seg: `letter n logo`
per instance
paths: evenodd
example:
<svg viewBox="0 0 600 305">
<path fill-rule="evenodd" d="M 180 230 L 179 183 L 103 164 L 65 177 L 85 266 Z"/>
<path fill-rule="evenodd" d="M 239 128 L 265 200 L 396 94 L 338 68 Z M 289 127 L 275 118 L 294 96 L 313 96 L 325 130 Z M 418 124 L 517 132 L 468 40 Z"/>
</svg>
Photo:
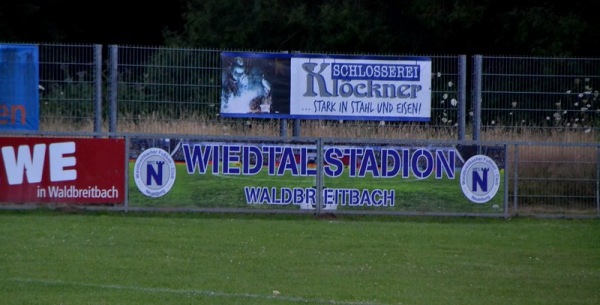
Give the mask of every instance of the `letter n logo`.
<svg viewBox="0 0 600 305">
<path fill-rule="evenodd" d="M 480 187 L 482 192 L 487 192 L 488 190 L 488 176 L 489 168 L 485 168 L 480 171 L 476 170 L 472 171 L 472 192 L 478 192 L 478 187 Z"/>
<path fill-rule="evenodd" d="M 157 186 L 158 185 L 163 185 L 163 171 L 164 161 L 158 161 L 154 162 L 148 162 L 147 165 L 146 185 L 150 186 L 151 184 L 152 186 L 152 181 L 153 179 Z M 155 162 L 156 166 L 156 167 L 151 164 Z"/>
</svg>

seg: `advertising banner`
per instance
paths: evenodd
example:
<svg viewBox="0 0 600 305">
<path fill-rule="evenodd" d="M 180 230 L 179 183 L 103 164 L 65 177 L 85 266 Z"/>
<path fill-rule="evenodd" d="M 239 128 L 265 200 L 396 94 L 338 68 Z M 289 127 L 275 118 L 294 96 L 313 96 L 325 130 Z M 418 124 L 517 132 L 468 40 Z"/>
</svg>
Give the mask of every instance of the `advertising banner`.
<svg viewBox="0 0 600 305">
<path fill-rule="evenodd" d="M 38 48 L 34 45 L 6 45 L 0 44 L 0 130 L 39 130 L 39 67 Z"/>
<path fill-rule="evenodd" d="M 431 112 L 431 59 L 424 57 L 340 56 L 333 56 L 306 54 L 250 53 L 222 52 L 222 80 L 221 113 L 223 117 L 285 118 L 404 121 L 414 121 L 425 122 L 430 120 Z"/>
<path fill-rule="evenodd" d="M 123 203 L 125 196 L 125 139 L 54 138 L 32 137 L 0 137 L 0 203 L 61 203 L 92 204 Z"/>
<path fill-rule="evenodd" d="M 418 210 L 422 212 L 446 212 L 501 213 L 504 197 L 500 196 L 504 177 L 505 147 L 501 145 L 492 146 L 440 144 L 418 144 L 411 141 L 391 143 L 387 140 L 365 143 L 310 140 L 281 141 L 264 139 L 252 140 L 240 138 L 231 141 L 213 140 L 204 137 L 193 139 L 131 139 L 129 151 L 135 155 L 135 165 L 130 177 L 136 184 L 129 189 L 129 207 L 209 208 L 306 210 L 343 211 L 372 210 L 376 211 L 401 212 Z M 132 190 L 137 185 L 137 191 Z"/>
</svg>

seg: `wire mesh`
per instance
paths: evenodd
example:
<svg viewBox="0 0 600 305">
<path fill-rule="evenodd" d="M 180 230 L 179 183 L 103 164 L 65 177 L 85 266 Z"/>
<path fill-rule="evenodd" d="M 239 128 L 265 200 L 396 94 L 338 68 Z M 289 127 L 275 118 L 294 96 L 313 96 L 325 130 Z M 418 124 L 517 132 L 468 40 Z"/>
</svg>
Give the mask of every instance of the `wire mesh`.
<svg viewBox="0 0 600 305">
<path fill-rule="evenodd" d="M 69 131 L 74 130 L 93 132 L 96 95 L 96 49 L 94 45 L 39 45 L 40 75 L 40 129 L 48 131 Z"/>
<path fill-rule="evenodd" d="M 554 145 L 548 145 L 534 144 L 532 145 L 514 145 L 509 151 L 509 157 L 513 171 L 509 178 L 509 194 L 510 206 L 513 213 L 526 214 L 544 213 L 549 214 L 592 214 L 597 213 L 598 203 L 598 146 Z"/>
<path fill-rule="evenodd" d="M 482 70 L 482 129 L 488 130 L 497 129 L 514 132 L 518 132 L 526 129 L 530 131 L 565 131 L 589 133 L 598 128 L 599 123 L 598 118 L 600 111 L 598 87 L 600 86 L 600 60 L 596 59 L 499 57 L 485 56 Z"/>
</svg>

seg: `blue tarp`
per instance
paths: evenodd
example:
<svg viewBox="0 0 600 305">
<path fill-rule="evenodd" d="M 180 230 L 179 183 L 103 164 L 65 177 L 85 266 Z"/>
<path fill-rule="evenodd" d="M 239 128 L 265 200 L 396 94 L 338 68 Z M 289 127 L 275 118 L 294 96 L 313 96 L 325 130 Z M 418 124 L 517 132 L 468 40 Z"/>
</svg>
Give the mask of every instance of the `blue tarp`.
<svg viewBox="0 0 600 305">
<path fill-rule="evenodd" d="M 34 45 L 24 45 L 0 44 L 0 130 L 39 130 L 39 56 L 38 47 Z"/>
</svg>

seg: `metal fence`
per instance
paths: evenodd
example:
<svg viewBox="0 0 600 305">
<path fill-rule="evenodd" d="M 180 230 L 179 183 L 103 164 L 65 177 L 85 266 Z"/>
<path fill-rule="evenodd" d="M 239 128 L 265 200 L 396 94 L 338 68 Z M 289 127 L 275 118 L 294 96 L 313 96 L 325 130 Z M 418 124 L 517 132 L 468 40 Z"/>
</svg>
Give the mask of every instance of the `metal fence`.
<svg viewBox="0 0 600 305">
<path fill-rule="evenodd" d="M 219 116 L 220 74 L 220 50 L 88 45 L 60 45 L 40 44 L 40 134 L 65 133 L 126 136 L 131 140 L 130 149 L 135 152 L 135 138 L 147 138 L 156 143 L 172 136 L 174 140 L 185 138 L 227 136 L 260 137 L 264 136 L 283 140 L 290 136 L 323 139 L 335 138 L 337 142 L 353 139 L 378 139 L 382 141 L 410 141 L 403 144 L 419 141 L 450 141 L 454 145 L 466 145 L 463 141 L 474 140 L 469 145 L 479 147 L 504 146 L 507 154 L 505 160 L 506 180 L 505 207 L 500 213 L 515 214 L 526 213 L 564 215 L 599 214 L 599 164 L 598 117 L 599 105 L 600 59 L 586 58 L 543 58 L 448 55 L 432 55 L 432 108 L 431 121 L 427 123 L 398 123 L 362 121 L 256 120 L 224 119 Z M 419 213 L 419 208 L 405 210 Z"/>
<path fill-rule="evenodd" d="M 103 97 L 105 82 L 102 74 L 104 67 L 101 45 L 39 45 L 40 75 L 40 130 L 101 132 L 103 119 Z"/>
<path fill-rule="evenodd" d="M 475 131 L 484 133 L 481 138 L 489 138 L 504 134 L 540 133 L 544 138 L 557 133 L 567 133 L 580 140 L 581 134 L 592 134 L 598 132 L 600 108 L 599 88 L 600 84 L 600 58 L 558 58 L 475 56 L 473 60 L 473 100 L 480 103 L 473 103 L 475 113 L 473 119 L 476 125 Z"/>
<path fill-rule="evenodd" d="M 504 138 L 530 140 L 527 136 L 538 135 L 538 141 L 550 134 L 568 133 L 574 141 L 591 138 L 598 130 L 599 76 L 600 59 L 588 58 L 541 58 L 478 56 L 432 55 L 432 110 L 430 123 L 398 123 L 363 121 L 330 122 L 298 120 L 292 121 L 230 120 L 219 118 L 220 78 L 220 50 L 208 49 L 188 49 L 87 45 L 40 45 L 41 121 L 42 130 L 177 133 L 195 134 L 288 135 L 288 129 L 296 136 L 340 136 L 339 132 L 325 134 L 317 127 L 341 125 L 341 129 L 369 130 L 367 136 L 403 138 L 407 132 L 411 138 L 498 140 Z M 373 129 L 390 131 L 380 135 L 372 133 Z"/>
<path fill-rule="evenodd" d="M 340 138 L 207 136 L 175 134 L 140 134 L 114 134 L 125 139 L 130 160 L 129 169 L 125 174 L 126 188 L 126 202 L 116 205 L 81 205 L 81 208 L 124 211 L 251 213 L 330 214 L 349 215 L 432 216 L 461 216 L 507 218 L 515 216 L 600 218 L 600 143 L 555 143 L 498 141 L 345 139 Z M 133 161 L 147 149 L 154 147 L 166 150 L 179 165 L 176 184 L 178 189 L 158 198 L 143 195 L 133 178 L 134 167 Z M 494 160 L 499 169 L 497 192 L 492 199 L 483 203 L 473 202 L 465 193 L 462 173 L 466 160 L 475 155 L 484 155 Z M 338 174 L 325 174 L 325 163 L 332 160 L 320 159 L 328 148 L 337 148 L 349 160 Z M 243 163 L 242 147 L 253 147 L 276 155 Z M 221 150 L 214 161 L 224 164 L 208 165 L 206 155 L 215 153 L 208 148 Z M 297 155 L 284 157 L 275 147 L 292 147 Z M 21 209 L 33 207 L 26 204 L 15 205 L 4 203 L 0 208 Z M 240 162 L 261 170 L 246 174 Z M 388 153 L 392 150 L 398 152 L 396 160 L 383 155 L 383 149 Z M 57 202 L 48 205 L 55 208 L 62 208 L 70 205 Z M 304 162 L 314 167 L 301 167 L 295 162 Z M 79 137 L 80 133 L 59 135 L 69 137 Z M 342 165 L 331 162 L 333 170 Z M 227 167 L 223 165 L 228 161 L 234 162 Z M 446 161 L 437 160 L 441 156 L 446 157 Z M 231 154 L 226 157 L 225 146 Z M 306 154 L 297 153 L 304 148 Z M 272 147 L 270 151 L 262 147 Z"/>
<path fill-rule="evenodd" d="M 234 128 L 228 132 L 244 133 L 247 123 L 236 120 L 225 120 L 219 117 L 220 79 L 220 50 L 208 49 L 187 49 L 86 45 L 40 45 L 41 118 L 43 130 L 71 130 L 78 128 L 83 131 L 126 131 L 147 130 L 163 133 L 190 133 L 197 134 L 216 133 L 208 125 L 241 125 L 239 130 Z M 598 116 L 599 112 L 600 58 L 540 58 L 477 56 L 469 59 L 465 56 L 436 55 L 432 58 L 432 107 L 431 122 L 424 124 L 396 123 L 391 125 L 416 125 L 441 132 L 440 137 L 453 137 L 457 139 L 480 139 L 481 134 L 495 134 L 494 131 L 510 132 L 531 131 L 545 133 L 568 131 L 572 132 L 597 133 L 599 127 Z M 340 124 L 360 128 L 386 125 L 382 122 L 348 121 Z M 412 136 L 425 138 L 432 135 L 426 131 Z M 299 127 L 311 121 L 299 121 L 294 127 Z"/>
</svg>

